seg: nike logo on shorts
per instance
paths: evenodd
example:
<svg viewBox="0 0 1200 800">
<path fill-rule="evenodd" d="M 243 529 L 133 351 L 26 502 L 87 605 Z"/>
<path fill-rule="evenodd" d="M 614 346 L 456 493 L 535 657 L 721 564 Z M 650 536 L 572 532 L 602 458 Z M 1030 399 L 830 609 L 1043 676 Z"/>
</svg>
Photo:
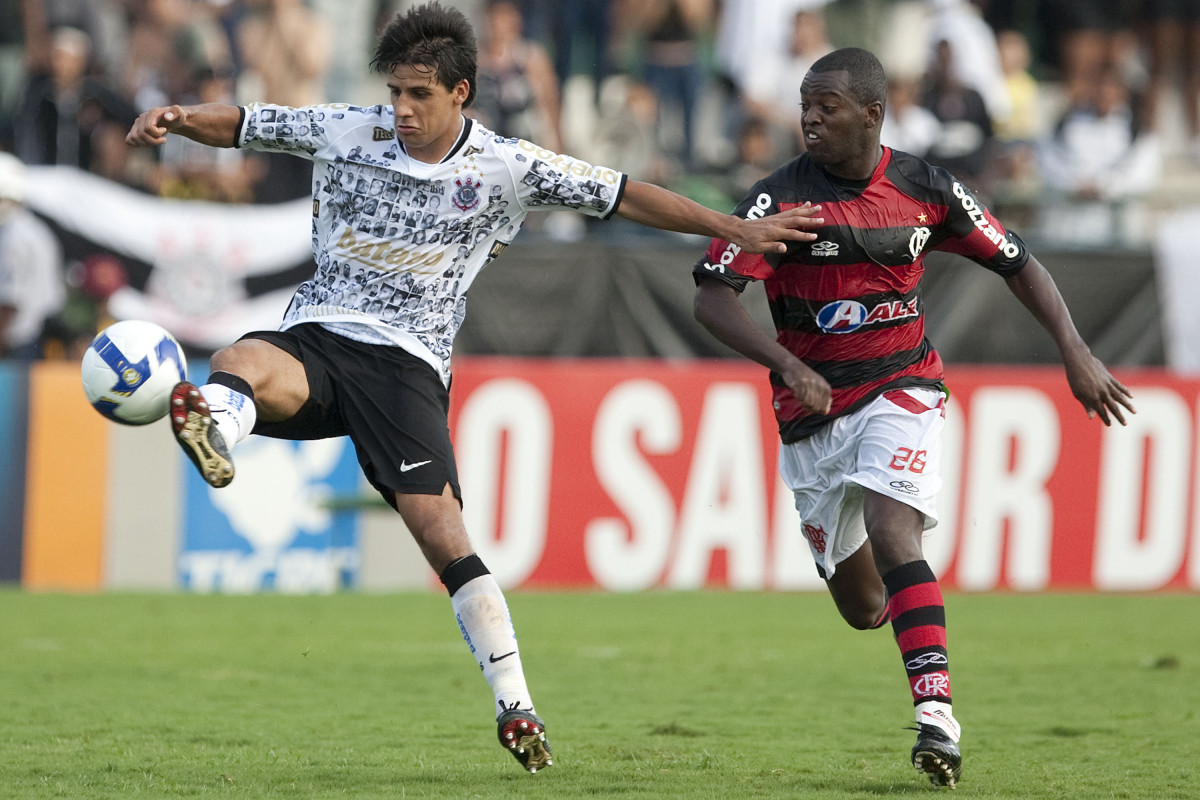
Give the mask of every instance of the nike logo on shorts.
<svg viewBox="0 0 1200 800">
<path fill-rule="evenodd" d="M 431 463 L 431 460 L 426 460 L 424 461 L 416 462 L 410 464 L 403 460 L 400 467 L 400 472 L 406 472 L 429 463 Z"/>
</svg>

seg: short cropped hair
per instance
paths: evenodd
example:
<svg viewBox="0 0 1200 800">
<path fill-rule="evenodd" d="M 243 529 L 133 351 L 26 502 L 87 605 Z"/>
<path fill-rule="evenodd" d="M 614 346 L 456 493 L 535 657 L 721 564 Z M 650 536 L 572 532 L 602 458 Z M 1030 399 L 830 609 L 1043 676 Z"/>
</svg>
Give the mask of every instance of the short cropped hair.
<svg viewBox="0 0 1200 800">
<path fill-rule="evenodd" d="M 809 70 L 814 73 L 845 71 L 849 74 L 850 90 L 857 102 L 864 107 L 875 102 L 885 105 L 887 94 L 887 79 L 882 65 L 876 56 L 868 50 L 850 47 L 838 49 L 818 59 Z"/>
<path fill-rule="evenodd" d="M 430 2 L 396 15 L 380 34 L 370 67 L 377 73 L 387 75 L 400 65 L 426 68 L 433 72 L 435 80 L 450 90 L 462 80 L 469 82 L 469 92 L 463 107 L 469 106 L 475 97 L 478 50 L 475 34 L 465 15 L 455 8 L 445 8 L 437 2 Z"/>
</svg>

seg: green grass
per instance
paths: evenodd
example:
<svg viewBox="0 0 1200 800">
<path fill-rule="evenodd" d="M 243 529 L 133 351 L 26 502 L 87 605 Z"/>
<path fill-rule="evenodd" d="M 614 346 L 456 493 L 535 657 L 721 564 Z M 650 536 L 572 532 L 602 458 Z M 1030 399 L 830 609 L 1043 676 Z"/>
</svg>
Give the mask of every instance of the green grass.
<svg viewBox="0 0 1200 800">
<path fill-rule="evenodd" d="M 67 596 L 0 593 L 0 791 L 3 798 L 504 798 L 820 798 L 919 797 L 934 791 L 907 763 L 912 708 L 898 654 L 886 631 L 855 632 L 841 624 L 828 598 L 819 594 L 515 594 L 510 597 L 530 684 L 550 732 L 557 765 L 534 776 L 524 774 L 495 741 L 490 693 L 459 638 L 445 598 L 435 594 L 329 597 L 142 595 Z M 957 797 L 1020 798 L 1196 798 L 1200 789 L 1200 598 L 1193 596 L 955 596 L 948 599 L 954 692 L 964 732 L 965 772 Z"/>
</svg>

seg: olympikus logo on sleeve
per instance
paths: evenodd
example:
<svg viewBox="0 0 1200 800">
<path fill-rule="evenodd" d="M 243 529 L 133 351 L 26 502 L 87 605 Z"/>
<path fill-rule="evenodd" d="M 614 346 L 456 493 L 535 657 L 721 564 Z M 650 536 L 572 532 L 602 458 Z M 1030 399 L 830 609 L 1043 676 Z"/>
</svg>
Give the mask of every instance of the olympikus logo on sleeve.
<svg viewBox="0 0 1200 800">
<path fill-rule="evenodd" d="M 959 182 L 955 181 L 953 185 L 953 193 L 960 201 L 963 208 L 972 220 L 976 228 L 980 230 L 989 241 L 998 246 L 1007 258 L 1015 258 L 1019 252 L 1017 245 L 1006 238 L 989 222 L 982 208 L 975 199 Z"/>
<path fill-rule="evenodd" d="M 825 257 L 837 256 L 839 252 L 839 246 L 837 243 L 825 240 L 812 244 L 810 252 L 812 256 Z"/>
</svg>

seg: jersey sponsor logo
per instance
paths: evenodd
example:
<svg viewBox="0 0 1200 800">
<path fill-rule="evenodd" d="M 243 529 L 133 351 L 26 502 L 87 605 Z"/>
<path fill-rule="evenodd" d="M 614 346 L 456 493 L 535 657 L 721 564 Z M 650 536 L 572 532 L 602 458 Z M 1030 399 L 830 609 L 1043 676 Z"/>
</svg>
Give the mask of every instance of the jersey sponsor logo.
<svg viewBox="0 0 1200 800">
<path fill-rule="evenodd" d="M 1019 254 L 1019 249 L 1016 244 L 1002 234 L 988 219 L 983 209 L 976 200 L 959 182 L 955 181 L 953 185 L 953 192 L 977 229 L 981 231 L 985 237 L 999 248 L 1007 258 L 1014 258 Z"/>
<path fill-rule="evenodd" d="M 545 162 L 553 168 L 570 175 L 580 178 L 589 178 L 603 183 L 609 186 L 614 186 L 619 182 L 621 173 L 616 170 L 604 167 L 598 167 L 586 162 L 556 153 L 552 151 L 539 147 L 528 141 L 522 139 L 516 141 L 520 150 L 533 154 L 537 159 Z"/>
<path fill-rule="evenodd" d="M 443 257 L 443 251 L 433 251 L 427 252 L 404 247 L 393 247 L 390 242 L 371 239 L 360 242 L 354 228 L 347 226 L 336 244 L 340 252 L 349 259 L 380 269 L 409 269 L 422 266 L 429 267 L 437 265 Z"/>
<path fill-rule="evenodd" d="M 822 240 L 813 244 L 810 251 L 812 256 L 823 257 L 829 257 L 838 255 L 840 247 L 837 243 L 826 240 Z"/>
<path fill-rule="evenodd" d="M 709 261 L 705 266 L 710 271 L 724 273 L 726 268 L 741 252 L 741 248 L 730 241 L 722 252 L 720 257 L 716 263 Z M 749 220 L 759 219 L 765 216 L 774 202 L 768 193 L 763 192 L 756 197 L 754 205 L 747 211 L 745 218 Z"/>
<path fill-rule="evenodd" d="M 372 141 L 388 141 L 394 138 L 394 134 L 393 130 L 384 127 L 374 126 L 372 132 Z"/>
<path fill-rule="evenodd" d="M 923 227 L 915 227 L 913 233 L 910 237 L 908 245 L 910 253 L 914 261 L 918 258 L 923 250 L 925 245 L 930 237 L 931 233 L 930 228 L 921 226 Z"/>
<path fill-rule="evenodd" d="M 908 301 L 897 300 L 881 303 L 868 310 L 862 303 L 850 300 L 841 300 L 828 303 L 819 310 L 816 316 L 817 325 L 824 333 L 837 334 L 850 333 L 866 325 L 919 316 L 916 298 Z"/>
<path fill-rule="evenodd" d="M 461 179 L 455 179 L 456 188 L 451 197 L 451 202 L 455 207 L 464 212 L 473 210 L 481 204 L 481 196 L 478 190 L 482 185 L 482 181 L 468 178 L 465 181 Z"/>
</svg>

